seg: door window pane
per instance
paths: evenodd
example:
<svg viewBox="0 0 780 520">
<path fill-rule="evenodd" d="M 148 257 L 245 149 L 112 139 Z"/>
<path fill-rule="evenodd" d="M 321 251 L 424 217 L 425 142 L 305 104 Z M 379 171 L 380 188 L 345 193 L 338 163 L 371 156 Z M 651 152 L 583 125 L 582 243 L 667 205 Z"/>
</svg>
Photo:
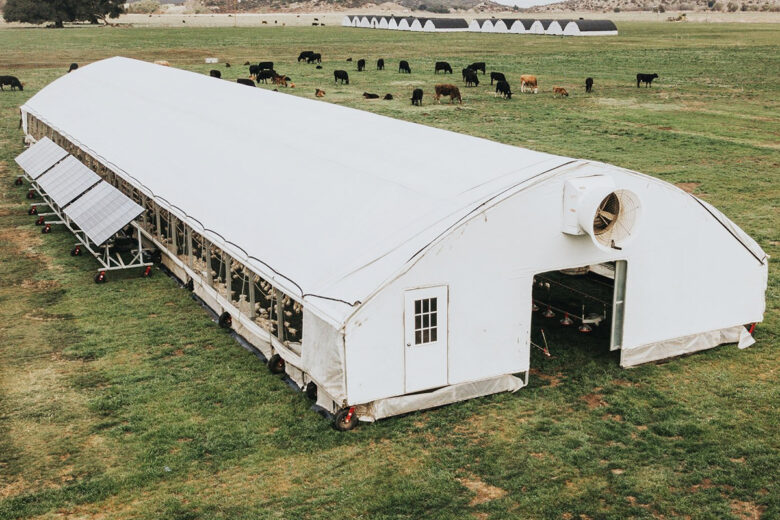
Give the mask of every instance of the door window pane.
<svg viewBox="0 0 780 520">
<path fill-rule="evenodd" d="M 415 311 L 415 345 L 437 342 L 437 298 L 425 298 L 427 299 L 416 300 L 414 305 Z"/>
</svg>

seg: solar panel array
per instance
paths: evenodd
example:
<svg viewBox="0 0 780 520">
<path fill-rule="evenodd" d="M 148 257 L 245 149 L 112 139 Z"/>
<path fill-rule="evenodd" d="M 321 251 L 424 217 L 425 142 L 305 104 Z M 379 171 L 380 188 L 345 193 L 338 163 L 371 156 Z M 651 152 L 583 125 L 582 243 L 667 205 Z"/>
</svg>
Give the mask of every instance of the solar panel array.
<svg viewBox="0 0 780 520">
<path fill-rule="evenodd" d="M 74 157 L 68 156 L 37 179 L 38 185 L 60 208 L 64 207 L 101 180 L 99 176 Z"/>
<path fill-rule="evenodd" d="M 79 226 L 95 244 L 100 245 L 119 231 L 143 212 L 143 208 L 127 197 L 111 185 L 105 182 L 101 182 L 67 207 L 64 212 L 73 222 Z"/>
<path fill-rule="evenodd" d="M 17 163 L 32 179 L 36 179 L 42 175 L 54 165 L 68 155 L 66 151 L 47 137 L 45 136 L 14 159 Z"/>
</svg>

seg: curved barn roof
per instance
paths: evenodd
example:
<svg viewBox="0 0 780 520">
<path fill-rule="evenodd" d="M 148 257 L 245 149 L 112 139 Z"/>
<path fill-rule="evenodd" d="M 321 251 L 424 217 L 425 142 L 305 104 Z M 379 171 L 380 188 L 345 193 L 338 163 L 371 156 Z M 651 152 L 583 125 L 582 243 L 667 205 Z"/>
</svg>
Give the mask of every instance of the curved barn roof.
<svg viewBox="0 0 780 520">
<path fill-rule="evenodd" d="M 536 152 L 327 103 L 238 84 L 187 71 L 119 57 L 88 64 L 48 85 L 22 107 L 123 175 L 190 222 L 195 222 L 243 250 L 226 249 L 270 279 L 277 280 L 268 266 L 294 283 L 280 286 L 294 294 L 305 294 L 307 301 L 336 321 L 343 319 L 352 307 L 328 299 L 355 303 L 383 285 L 418 252 L 485 201 L 507 189 L 551 169 L 570 163 L 572 159 Z"/>
<path fill-rule="evenodd" d="M 464 29 L 468 28 L 469 24 L 465 19 L 459 18 L 432 18 L 428 19 L 436 28 L 443 29 L 451 29 L 460 28 Z"/>
<path fill-rule="evenodd" d="M 580 31 L 617 31 L 616 25 L 610 20 L 588 20 L 580 19 L 578 20 L 570 20 L 573 22 L 579 27 Z"/>
</svg>

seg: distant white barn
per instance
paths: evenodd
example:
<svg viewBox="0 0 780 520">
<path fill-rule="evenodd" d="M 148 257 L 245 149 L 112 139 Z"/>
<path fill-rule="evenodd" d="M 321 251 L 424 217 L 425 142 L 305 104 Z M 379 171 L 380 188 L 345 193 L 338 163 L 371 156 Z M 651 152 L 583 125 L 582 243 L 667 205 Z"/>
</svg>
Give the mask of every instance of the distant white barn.
<svg viewBox="0 0 780 520">
<path fill-rule="evenodd" d="M 415 18 L 411 21 L 410 26 L 410 31 L 415 32 L 419 32 L 423 31 L 423 27 L 425 23 L 430 19 L 427 18 Z"/>
<path fill-rule="evenodd" d="M 387 28 L 389 30 L 398 30 L 399 26 L 398 28 L 399 19 L 395 17 L 391 17 L 388 19 Z"/>
<path fill-rule="evenodd" d="M 508 33 L 514 21 L 513 19 L 498 19 L 493 21 L 493 32 L 498 33 Z"/>
<path fill-rule="evenodd" d="M 513 21 L 512 25 L 510 27 L 509 32 L 515 34 L 524 34 L 529 32 L 535 20 L 527 19 L 518 19 Z"/>
<path fill-rule="evenodd" d="M 361 21 L 361 17 L 356 15 L 357 16 L 353 16 L 352 21 L 352 27 L 358 28 L 359 26 L 360 28 Z"/>
<path fill-rule="evenodd" d="M 488 33 L 489 33 L 493 32 L 494 20 L 492 19 L 487 19 L 485 20 L 484 20 L 481 26 L 481 32 Z"/>
<path fill-rule="evenodd" d="M 379 22 L 380 24 L 379 17 L 375 16 L 372 16 L 370 19 L 370 26 L 375 29 L 379 28 Z"/>
<path fill-rule="evenodd" d="M 352 17 L 351 15 L 347 15 L 342 18 L 341 26 L 349 27 L 352 26 Z"/>
<path fill-rule="evenodd" d="M 412 23 L 415 19 L 412 17 L 406 17 L 399 20 L 397 29 L 403 31 L 409 31 Z"/>
<path fill-rule="evenodd" d="M 346 430 L 357 423 L 524 387 L 532 367 L 532 336 L 559 322 L 533 310 L 544 305 L 546 276 L 593 270 L 609 276 L 577 279 L 609 291 L 595 309 L 605 319 L 602 351 L 619 351 L 621 366 L 630 366 L 737 342 L 746 347 L 754 341 L 744 325 L 763 320 L 769 259 L 757 243 L 716 208 L 662 180 L 605 163 L 546 154 L 319 101 L 246 86 L 192 72 L 124 58 L 112 58 L 87 64 L 44 87 L 21 107 L 22 125 L 29 143 L 47 136 L 145 209 L 136 222 L 146 244 L 160 250 L 164 265 L 239 334 L 268 357 L 271 371 L 285 371 L 295 383 L 316 395 L 317 404 L 336 414 L 336 426 Z M 236 125 L 236 113 L 264 114 Z M 262 143 L 264 167 L 257 169 L 258 143 Z M 582 322 L 601 319 L 583 311 Z M 571 293 L 578 307 L 582 290 Z"/>
<path fill-rule="evenodd" d="M 390 17 L 381 16 L 379 20 L 379 24 L 378 28 L 381 29 L 388 29 L 388 26 Z"/>
<path fill-rule="evenodd" d="M 369 17 L 367 16 L 363 16 L 360 18 L 359 27 L 362 28 L 370 28 L 371 26 L 371 21 Z"/>
<path fill-rule="evenodd" d="M 546 31 L 545 34 L 558 36 L 563 35 L 564 31 L 564 27 L 572 20 L 558 20 L 556 19 L 551 22 Z"/>
<path fill-rule="evenodd" d="M 564 27 L 563 34 L 569 36 L 599 36 L 618 35 L 618 30 L 614 22 L 607 20 L 585 20 L 581 19 L 571 21 Z"/>
<path fill-rule="evenodd" d="M 460 32 L 469 30 L 469 25 L 464 19 L 458 18 L 429 18 L 423 25 L 423 31 L 430 32 Z"/>
<path fill-rule="evenodd" d="M 539 20 L 535 20 L 530 29 L 528 33 L 535 34 L 546 34 L 547 30 L 552 22 L 552 19 L 541 19 Z"/>
</svg>

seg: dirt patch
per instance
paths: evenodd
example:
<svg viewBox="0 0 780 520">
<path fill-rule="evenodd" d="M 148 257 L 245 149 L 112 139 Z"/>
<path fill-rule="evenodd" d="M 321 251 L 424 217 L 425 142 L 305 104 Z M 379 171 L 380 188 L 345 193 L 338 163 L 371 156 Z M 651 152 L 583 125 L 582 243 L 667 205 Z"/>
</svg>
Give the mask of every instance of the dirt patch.
<svg viewBox="0 0 780 520">
<path fill-rule="evenodd" d="M 593 409 L 607 405 L 606 401 L 603 400 L 602 395 L 597 392 L 601 389 L 594 389 L 597 391 L 584 395 L 580 399 L 586 403 L 589 409 Z"/>
<path fill-rule="evenodd" d="M 553 375 L 543 373 L 537 369 L 531 369 L 530 374 L 542 380 L 547 382 L 549 387 L 555 387 L 560 385 L 565 377 L 562 372 L 558 372 L 557 374 Z"/>
<path fill-rule="evenodd" d="M 614 415 L 609 414 L 605 414 L 602 416 L 602 420 L 610 420 L 618 422 L 623 422 L 623 418 L 622 416 L 618 414 Z"/>
<path fill-rule="evenodd" d="M 675 186 L 679 188 L 688 193 L 694 193 L 701 183 L 693 182 L 683 182 L 679 183 L 675 183 Z"/>
<path fill-rule="evenodd" d="M 743 501 L 735 499 L 731 501 L 730 505 L 732 513 L 737 517 L 744 520 L 760 520 L 762 514 L 766 508 L 765 506 L 760 506 L 748 501 Z"/>
<path fill-rule="evenodd" d="M 470 503 L 471 506 L 475 506 L 481 504 L 500 498 L 501 498 L 507 494 L 506 490 L 488 484 L 480 480 L 478 477 L 471 475 L 470 477 L 458 478 L 457 480 L 465 487 L 476 494 Z"/>
<path fill-rule="evenodd" d="M 691 486 L 690 491 L 693 493 L 697 492 L 700 490 L 704 490 L 713 488 L 715 486 L 709 478 L 705 478 L 698 484 Z"/>
</svg>

